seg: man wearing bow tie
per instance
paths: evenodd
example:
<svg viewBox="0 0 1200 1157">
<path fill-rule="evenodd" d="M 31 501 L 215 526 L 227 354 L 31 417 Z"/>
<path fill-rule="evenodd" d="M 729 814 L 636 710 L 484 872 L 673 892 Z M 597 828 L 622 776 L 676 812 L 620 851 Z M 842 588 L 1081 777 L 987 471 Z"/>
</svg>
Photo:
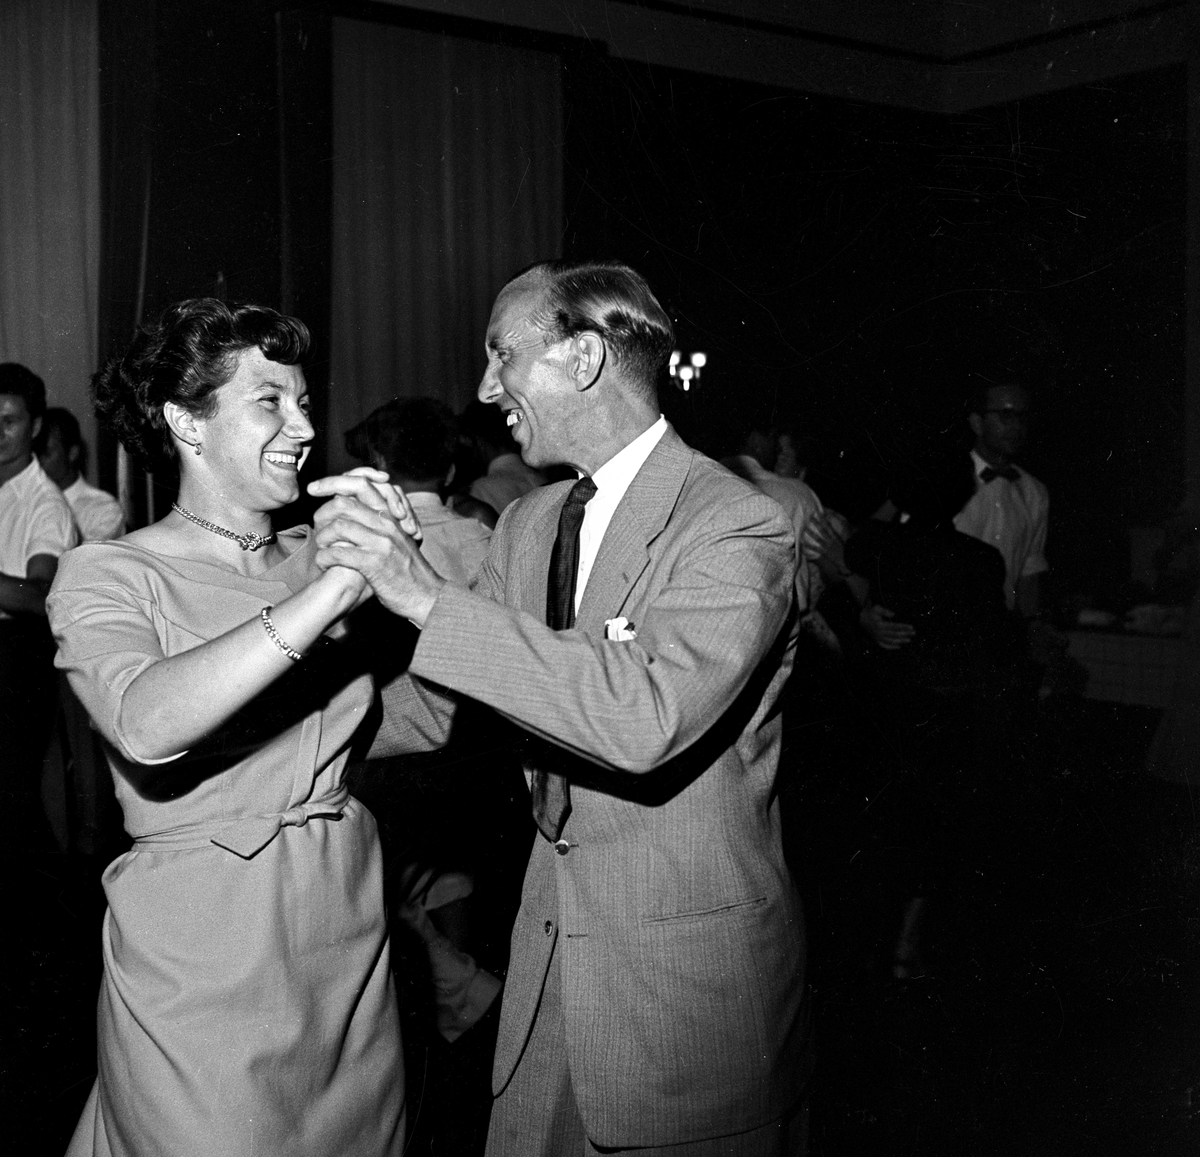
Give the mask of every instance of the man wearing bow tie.
<svg viewBox="0 0 1200 1157">
<path fill-rule="evenodd" d="M 492 311 L 480 400 L 501 407 L 527 466 L 569 464 L 581 477 L 528 493 L 503 511 L 475 589 L 444 583 L 401 532 L 348 499 L 357 481 L 325 480 L 342 495 L 317 514 L 322 565 L 350 565 L 365 574 L 383 605 L 422 628 L 410 671 L 494 707 L 529 733 L 524 757 L 537 829 L 514 931 L 494 1066 L 488 1157 L 585 1157 L 598 1151 L 697 1157 L 793 1157 L 806 1149 L 803 1096 L 809 1058 L 802 919 L 797 894 L 782 855 L 775 781 L 781 737 L 778 697 L 791 667 L 795 640 L 793 534 L 778 504 L 687 446 L 660 415 L 655 385 L 675 341 L 671 322 L 641 276 L 620 264 L 545 262 L 503 288 Z"/>
<path fill-rule="evenodd" d="M 1042 483 L 1014 463 L 1027 441 L 1030 404 L 1028 392 L 1018 383 L 990 384 L 973 398 L 967 416 L 975 441 L 971 453 L 975 476 L 975 493 L 953 521 L 956 529 L 996 548 L 1004 559 L 1006 571 L 1005 593 L 1009 608 L 1018 610 L 1025 618 L 1035 618 L 1040 608 L 1040 576 L 1049 569 L 1045 556 L 1049 502 L 1048 491 Z"/>
</svg>

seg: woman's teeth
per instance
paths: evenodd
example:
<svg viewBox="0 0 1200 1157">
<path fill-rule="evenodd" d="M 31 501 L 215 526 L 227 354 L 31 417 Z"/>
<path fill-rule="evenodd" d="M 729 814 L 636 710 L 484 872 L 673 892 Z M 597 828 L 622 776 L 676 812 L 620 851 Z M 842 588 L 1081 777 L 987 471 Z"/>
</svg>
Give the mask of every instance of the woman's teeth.
<svg viewBox="0 0 1200 1157">
<path fill-rule="evenodd" d="M 507 426 L 511 428 L 519 423 L 523 420 L 523 416 L 521 412 L 517 410 L 513 410 L 508 413 L 507 418 Z"/>
<path fill-rule="evenodd" d="M 264 458 L 274 464 L 290 467 L 294 467 L 298 464 L 299 454 L 295 453 L 275 452 L 264 452 Z"/>
</svg>

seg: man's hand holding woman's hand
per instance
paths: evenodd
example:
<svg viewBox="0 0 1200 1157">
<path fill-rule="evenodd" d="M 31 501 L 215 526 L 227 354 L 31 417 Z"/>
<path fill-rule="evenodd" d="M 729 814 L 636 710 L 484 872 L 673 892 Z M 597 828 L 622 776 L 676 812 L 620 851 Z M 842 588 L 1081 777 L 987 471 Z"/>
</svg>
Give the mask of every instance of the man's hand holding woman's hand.
<svg viewBox="0 0 1200 1157">
<path fill-rule="evenodd" d="M 342 567 L 352 569 L 364 578 L 383 606 L 422 627 L 444 583 L 419 551 L 420 525 L 403 491 L 389 483 L 386 474 L 365 466 L 345 474 L 321 479 L 308 485 L 310 495 L 330 498 L 316 513 L 317 563 L 326 570 Z"/>
</svg>

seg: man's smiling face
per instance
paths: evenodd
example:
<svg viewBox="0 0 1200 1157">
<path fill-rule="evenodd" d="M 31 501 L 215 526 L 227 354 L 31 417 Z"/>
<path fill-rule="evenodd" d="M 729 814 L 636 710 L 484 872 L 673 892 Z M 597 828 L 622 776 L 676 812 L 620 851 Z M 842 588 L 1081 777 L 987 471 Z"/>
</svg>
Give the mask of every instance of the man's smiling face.
<svg viewBox="0 0 1200 1157">
<path fill-rule="evenodd" d="M 531 320 L 543 298 L 537 288 L 517 282 L 503 289 L 495 302 L 489 323 L 486 344 L 488 364 L 477 394 L 482 402 L 499 405 L 507 417 L 511 433 L 528 465 L 539 468 L 571 461 L 574 429 L 578 415 L 578 393 L 564 366 L 571 345 L 569 339 L 548 345 L 544 334 Z"/>
</svg>

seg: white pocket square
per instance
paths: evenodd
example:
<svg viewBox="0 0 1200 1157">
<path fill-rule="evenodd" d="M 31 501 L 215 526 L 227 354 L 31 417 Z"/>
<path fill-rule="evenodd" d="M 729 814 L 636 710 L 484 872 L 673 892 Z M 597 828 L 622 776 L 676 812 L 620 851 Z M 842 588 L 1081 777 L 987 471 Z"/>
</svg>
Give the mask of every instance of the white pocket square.
<svg viewBox="0 0 1200 1157">
<path fill-rule="evenodd" d="M 624 616 L 605 620 L 605 638 L 610 641 L 631 641 L 637 637 L 637 632 Z"/>
</svg>

